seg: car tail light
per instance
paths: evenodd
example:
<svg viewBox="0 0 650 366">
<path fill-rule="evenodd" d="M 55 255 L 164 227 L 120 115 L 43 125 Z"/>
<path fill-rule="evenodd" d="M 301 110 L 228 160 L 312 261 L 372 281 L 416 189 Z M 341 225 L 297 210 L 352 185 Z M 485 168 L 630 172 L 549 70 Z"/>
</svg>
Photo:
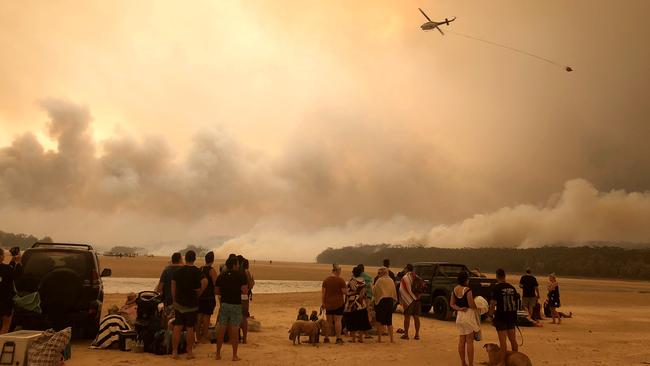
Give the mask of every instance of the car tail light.
<svg viewBox="0 0 650 366">
<path fill-rule="evenodd" d="M 93 269 L 91 274 L 91 278 L 93 283 L 98 283 L 100 278 L 98 272 L 94 269 Z"/>
</svg>

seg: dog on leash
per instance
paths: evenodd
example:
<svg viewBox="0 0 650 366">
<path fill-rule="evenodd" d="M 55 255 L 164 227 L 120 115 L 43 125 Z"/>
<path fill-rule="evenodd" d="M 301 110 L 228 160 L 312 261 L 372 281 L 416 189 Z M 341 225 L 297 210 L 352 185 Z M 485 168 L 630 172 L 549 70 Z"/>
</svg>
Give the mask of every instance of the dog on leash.
<svg viewBox="0 0 650 366">
<path fill-rule="evenodd" d="M 532 366 L 532 363 L 528 356 L 520 352 L 507 351 L 506 356 L 506 366 Z M 499 364 L 500 350 L 499 345 L 492 343 L 488 343 L 483 346 L 486 350 L 488 354 L 489 360 L 488 366 L 495 366 Z"/>
<path fill-rule="evenodd" d="M 309 336 L 309 343 L 314 345 L 319 343 L 320 332 L 323 327 L 325 320 L 320 318 L 318 321 L 310 321 L 298 320 L 294 322 L 289 332 L 289 340 L 293 341 L 293 345 L 301 344 L 300 336 L 305 335 Z"/>
</svg>

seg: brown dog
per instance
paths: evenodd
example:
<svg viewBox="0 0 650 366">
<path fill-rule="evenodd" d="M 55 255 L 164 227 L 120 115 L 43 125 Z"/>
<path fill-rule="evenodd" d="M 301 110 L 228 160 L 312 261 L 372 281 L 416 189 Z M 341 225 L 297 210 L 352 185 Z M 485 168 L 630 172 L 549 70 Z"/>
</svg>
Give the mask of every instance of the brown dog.
<svg viewBox="0 0 650 366">
<path fill-rule="evenodd" d="M 320 319 L 317 321 L 308 321 L 298 320 L 294 322 L 289 332 L 289 339 L 293 341 L 293 344 L 301 344 L 300 337 L 302 335 L 309 335 L 309 343 L 314 344 L 319 343 L 319 335 L 325 321 L 324 319 Z"/>
<path fill-rule="evenodd" d="M 506 366 L 532 366 L 532 363 L 528 357 L 524 354 L 520 352 L 507 351 L 506 356 Z M 492 343 L 488 343 L 483 346 L 486 350 L 488 354 L 489 361 L 488 365 L 495 366 L 499 364 L 499 355 L 500 349 L 499 345 Z"/>
</svg>

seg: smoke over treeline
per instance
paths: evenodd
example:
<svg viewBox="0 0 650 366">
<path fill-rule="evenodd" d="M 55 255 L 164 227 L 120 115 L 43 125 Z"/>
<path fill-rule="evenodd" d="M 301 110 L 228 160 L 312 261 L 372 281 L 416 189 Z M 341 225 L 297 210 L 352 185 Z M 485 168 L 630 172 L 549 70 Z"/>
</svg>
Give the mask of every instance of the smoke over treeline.
<svg viewBox="0 0 650 366">
<path fill-rule="evenodd" d="M 15 227 L 28 224 L 59 238 L 64 231 L 68 240 L 99 242 L 106 246 L 123 244 L 165 248 L 188 242 L 187 236 L 197 240 L 219 233 L 235 237 L 220 247 L 221 254 L 240 251 L 250 257 L 308 260 L 323 248 L 354 242 L 424 243 L 443 247 L 484 246 L 528 247 L 560 242 L 609 241 L 650 242 L 650 193 L 619 190 L 600 191 L 585 179 L 568 180 L 560 193 L 525 184 L 531 177 L 519 177 L 515 171 L 491 173 L 478 170 L 468 174 L 466 169 L 481 166 L 482 162 L 466 163 L 432 140 L 387 122 L 385 116 L 330 115 L 315 117 L 310 131 L 301 131 L 286 149 L 272 158 L 217 131 L 201 131 L 183 155 L 158 137 L 136 138 L 125 133 L 96 142 L 92 135 L 92 115 L 86 107 L 62 100 L 47 100 L 40 103 L 50 117 L 46 130 L 58 149 L 47 150 L 32 132 L 16 137 L 10 145 L 0 149 L 0 218 Z M 533 203 L 513 205 L 523 197 L 530 197 Z M 485 153 L 486 165 L 494 164 L 495 157 Z M 503 173 L 512 185 L 503 187 Z M 534 176 L 543 176 L 545 172 L 530 171 Z M 607 181 L 598 174 L 591 174 L 599 181 Z"/>
<path fill-rule="evenodd" d="M 484 273 L 493 273 L 497 268 L 502 268 L 509 272 L 523 273 L 527 268 L 531 268 L 536 275 L 541 276 L 553 273 L 560 275 L 609 278 L 650 279 L 650 249 L 626 249 L 604 246 L 608 244 L 618 245 L 622 243 L 609 243 L 600 242 L 585 246 L 572 247 L 560 246 L 522 249 L 504 248 L 461 248 L 457 249 L 417 247 L 406 247 L 386 245 L 370 245 L 350 246 L 336 249 L 328 248 L 317 256 L 318 263 L 327 263 L 380 265 L 385 258 L 391 259 L 392 268 L 400 268 L 409 263 L 434 261 L 464 264 L 470 268 L 478 268 Z"/>
</svg>

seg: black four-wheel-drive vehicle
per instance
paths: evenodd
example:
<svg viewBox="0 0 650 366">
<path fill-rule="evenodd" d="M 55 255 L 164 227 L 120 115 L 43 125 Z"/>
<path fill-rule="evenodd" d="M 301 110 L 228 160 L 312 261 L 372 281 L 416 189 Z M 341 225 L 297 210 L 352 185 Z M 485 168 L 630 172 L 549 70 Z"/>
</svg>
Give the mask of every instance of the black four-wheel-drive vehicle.
<svg viewBox="0 0 650 366">
<path fill-rule="evenodd" d="M 437 319 L 443 320 L 447 320 L 451 319 L 453 311 L 450 306 L 450 297 L 454 287 L 457 285 L 457 277 L 462 270 L 469 274 L 469 286 L 472 290 L 473 296 L 481 296 L 489 301 L 491 288 L 496 284 L 497 280 L 481 277 L 468 269 L 466 265 L 441 262 L 421 262 L 413 264 L 415 273 L 425 281 L 424 291 L 421 297 L 422 309 L 422 313 L 428 313 L 433 307 L 434 315 Z"/>
<path fill-rule="evenodd" d="M 111 270 L 105 267 L 101 273 L 98 254 L 90 244 L 36 243 L 22 254 L 22 273 L 16 280 L 16 289 L 19 295 L 31 294 L 38 292 L 40 299 L 41 314 L 16 308 L 13 325 L 26 329 L 35 329 L 40 330 L 49 328 L 60 329 L 71 326 L 74 338 L 94 338 L 98 330 L 104 295 L 102 277 L 111 276 Z"/>
</svg>

